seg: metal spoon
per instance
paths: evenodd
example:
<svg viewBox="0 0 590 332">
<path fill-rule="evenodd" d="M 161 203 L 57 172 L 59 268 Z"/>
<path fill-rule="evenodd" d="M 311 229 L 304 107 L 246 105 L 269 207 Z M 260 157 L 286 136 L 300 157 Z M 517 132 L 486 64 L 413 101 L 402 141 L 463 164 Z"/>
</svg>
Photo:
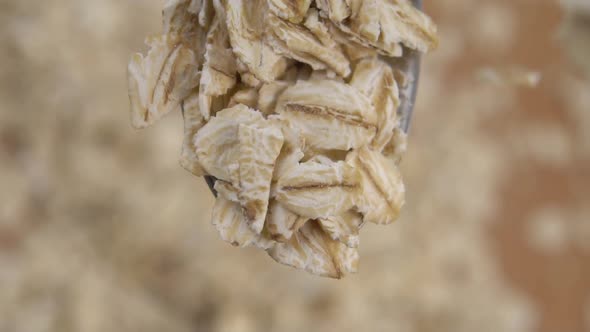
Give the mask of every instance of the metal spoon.
<svg viewBox="0 0 590 332">
<path fill-rule="evenodd" d="M 404 73 L 406 81 L 404 86 L 400 87 L 400 97 L 401 101 L 400 106 L 398 109 L 398 115 L 400 118 L 400 127 L 408 134 L 417 92 L 418 82 L 420 71 L 420 53 L 415 51 L 404 48 L 405 56 L 400 59 L 388 59 L 389 62 Z M 216 178 L 211 176 L 205 176 L 205 180 L 214 195 L 217 196 L 216 190 L 214 188 Z M 414 6 L 419 9 L 422 9 L 422 0 L 412 0 Z"/>
<path fill-rule="evenodd" d="M 416 98 L 420 71 L 420 63 L 421 57 L 419 52 L 411 50 L 405 49 L 406 55 L 401 59 L 399 68 L 403 71 L 408 81 L 406 85 L 400 89 L 401 104 L 398 110 L 398 114 L 401 120 L 400 126 L 407 134 L 409 131 L 410 123 Z M 422 0 L 413 0 L 414 6 L 419 9 L 422 9 Z"/>
</svg>

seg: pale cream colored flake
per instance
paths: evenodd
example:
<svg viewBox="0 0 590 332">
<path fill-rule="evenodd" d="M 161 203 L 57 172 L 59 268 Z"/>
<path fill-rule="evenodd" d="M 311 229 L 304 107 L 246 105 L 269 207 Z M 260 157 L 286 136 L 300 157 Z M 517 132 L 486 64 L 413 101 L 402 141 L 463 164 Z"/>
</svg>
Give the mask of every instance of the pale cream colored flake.
<svg viewBox="0 0 590 332">
<path fill-rule="evenodd" d="M 307 82 L 301 81 L 284 91 L 277 104 L 276 111 L 284 119 L 288 121 L 301 131 L 310 147 L 321 149 L 332 149 L 347 150 L 367 145 L 373 138 L 377 129 L 377 115 L 369 99 L 357 90 L 347 84 L 330 80 L 316 80 Z"/>
<path fill-rule="evenodd" d="M 281 203 L 273 199 L 270 202 L 269 208 L 265 223 L 265 227 L 269 235 L 274 241 L 281 242 L 287 242 L 292 236 L 296 232 L 309 220 L 309 218 L 303 217 L 289 210 Z"/>
<path fill-rule="evenodd" d="M 391 223 L 397 219 L 401 208 L 404 204 L 405 188 L 398 168 L 394 161 L 385 157 L 379 153 L 363 146 L 363 148 L 348 155 L 347 162 L 359 171 L 361 180 L 360 184 L 362 195 L 358 195 L 354 204 L 359 212 L 363 214 L 364 220 L 370 222 L 378 224 L 387 224 Z"/>
<path fill-rule="evenodd" d="M 194 138 L 197 133 L 205 123 L 204 119 L 201 114 L 198 107 L 198 94 L 193 94 L 183 101 L 181 106 L 184 120 L 184 138 L 181 152 L 180 165 L 188 171 L 197 176 L 204 176 L 205 172 L 198 160 L 196 153 L 196 147 L 194 143 Z"/>
<path fill-rule="evenodd" d="M 381 54 L 391 56 L 402 56 L 401 44 L 413 49 L 423 52 L 427 52 L 437 47 L 438 41 L 436 36 L 437 30 L 430 18 L 414 7 L 410 1 L 406 0 L 366 0 L 355 3 L 349 2 L 350 18 L 344 22 L 338 17 L 334 18 L 330 11 L 321 7 L 325 15 L 329 17 L 340 30 L 349 36 L 353 40 L 377 48 Z M 339 4 L 345 1 L 341 0 Z"/>
<path fill-rule="evenodd" d="M 268 37 L 270 44 L 278 53 L 309 65 L 315 70 L 331 69 L 343 77 L 348 76 L 350 72 L 350 64 L 341 49 L 330 42 L 326 45 L 305 27 L 284 20 L 274 15 L 270 15 L 268 21 L 271 32 Z"/>
<path fill-rule="evenodd" d="M 340 31 L 347 41 L 347 43 L 354 43 L 362 46 L 365 48 L 373 49 L 376 52 L 382 55 L 389 57 L 401 57 L 403 54 L 403 46 L 399 43 L 387 44 L 387 45 L 381 42 L 372 42 L 358 33 L 353 30 L 348 26 L 342 23 L 338 24 L 333 23 L 332 26 L 333 26 L 332 30 L 337 29 Z"/>
<path fill-rule="evenodd" d="M 227 16 L 227 23 L 232 47 L 235 54 L 248 69 L 249 72 L 262 82 L 270 82 L 274 80 L 284 72 L 288 64 L 287 59 L 279 55 L 268 45 L 264 42 L 263 37 L 266 27 L 265 25 L 267 13 L 267 7 L 266 0 L 234 0 L 227 2 L 226 6 Z"/>
<path fill-rule="evenodd" d="M 323 231 L 327 234 L 334 240 L 342 243 L 351 248 L 357 248 L 359 244 L 359 231 L 363 224 L 363 218 L 359 213 L 352 211 L 347 211 L 342 214 L 337 216 L 333 216 L 317 219 Z"/>
<path fill-rule="evenodd" d="M 391 68 L 384 62 L 375 58 L 363 60 L 356 65 L 355 71 L 350 83 L 354 87 L 370 98 L 371 102 L 377 114 L 378 120 L 377 133 L 371 145 L 375 150 L 380 151 L 389 143 L 394 133 L 394 130 L 398 123 L 397 114 L 397 109 L 400 103 L 399 98 L 399 90 Z"/>
<path fill-rule="evenodd" d="M 381 0 L 365 0 L 361 2 L 360 6 L 351 21 L 351 29 L 370 42 L 374 44 L 379 42 L 379 40 L 381 33 L 381 18 L 383 8 Z"/>
<path fill-rule="evenodd" d="M 322 18 L 320 18 L 319 12 L 315 9 L 310 9 L 305 20 L 303 24 L 306 28 L 314 34 L 317 39 L 319 39 L 322 44 L 330 48 L 339 49 L 340 47 L 333 37 L 330 33 L 327 26 Z M 347 76 L 346 74 L 342 76 Z"/>
<path fill-rule="evenodd" d="M 320 227 L 317 222 L 309 221 L 299 231 L 295 233 L 289 242 L 285 243 L 279 243 L 268 250 L 269 255 L 279 263 L 291 266 L 298 269 L 303 269 L 313 274 L 334 278 L 340 278 L 347 274 L 357 272 L 359 255 L 355 248 L 350 248 L 343 244 L 330 238 Z"/>
<path fill-rule="evenodd" d="M 261 114 L 251 109 L 244 105 L 237 105 L 233 107 L 223 110 L 219 112 L 207 122 L 194 138 L 194 143 L 198 160 L 207 173 L 221 180 L 226 181 L 238 186 L 239 177 L 238 173 L 239 163 L 239 124 L 252 124 L 264 120 Z"/>
<path fill-rule="evenodd" d="M 250 246 L 254 246 L 263 249 L 267 249 L 273 247 L 273 241 L 263 235 L 257 234 L 248 226 L 239 204 L 228 200 L 220 195 L 217 199 L 213 209 L 212 220 L 213 224 L 219 232 L 221 238 L 235 246 L 245 247 Z"/>
<path fill-rule="evenodd" d="M 195 0 L 191 1 L 187 0 L 168 0 L 162 12 L 163 16 L 163 34 L 169 37 L 171 43 L 176 44 L 180 43 L 194 52 L 197 56 L 199 65 L 203 63 L 203 58 L 205 51 L 204 45 L 206 40 L 208 29 L 213 13 L 211 9 L 210 1 L 204 0 L 197 6 Z M 205 21 L 200 24 L 201 19 Z"/>
<path fill-rule="evenodd" d="M 276 200 L 280 202 L 287 208 L 297 214 L 311 219 L 322 218 L 338 215 L 352 208 L 355 198 L 359 194 L 360 180 L 356 171 L 349 165 L 343 162 L 333 162 L 328 159 L 315 158 L 309 161 L 291 167 L 287 173 L 279 178 L 276 185 Z"/>
<path fill-rule="evenodd" d="M 438 46 L 437 31 L 436 26 L 429 17 L 419 10 L 415 8 L 410 0 L 379 0 L 383 5 L 380 12 L 381 16 L 380 22 L 381 28 L 381 39 L 386 46 L 395 43 L 402 43 L 407 47 L 425 53 L 434 49 Z"/>
<path fill-rule="evenodd" d="M 198 76 L 195 64 L 197 60 L 193 51 L 180 44 L 172 44 L 166 35 L 150 39 L 146 43 L 151 47 L 147 55 L 135 54 L 128 65 L 128 80 L 131 111 L 131 123 L 136 128 L 144 128 L 152 124 L 172 110 L 178 109 L 183 96 L 187 91 L 187 86 L 198 86 Z"/>
<path fill-rule="evenodd" d="M 213 98 L 227 94 L 230 89 L 237 83 L 237 67 L 233 53 L 229 45 L 228 35 L 224 25 L 220 21 L 216 21 L 210 31 L 207 37 L 207 50 L 205 56 L 205 63 L 201 75 L 199 97 L 199 105 L 201 113 L 206 120 L 211 116 Z"/>
<path fill-rule="evenodd" d="M 332 37 L 342 48 L 345 54 L 352 63 L 366 57 L 373 57 L 383 52 L 366 42 L 365 42 L 349 33 L 344 32 L 333 23 L 324 19 L 323 23 L 327 28 Z M 394 50 L 396 57 L 401 53 L 401 49 Z"/>
<path fill-rule="evenodd" d="M 269 7 L 273 13 L 281 18 L 289 21 L 293 23 L 300 23 L 304 18 L 313 0 L 268 0 Z"/>
<path fill-rule="evenodd" d="M 240 124 L 238 129 L 239 149 L 239 199 L 245 216 L 247 221 L 255 232 L 259 234 L 262 230 L 267 212 L 271 182 L 276 161 L 284 141 L 283 135 L 281 129 L 272 125 L 258 126 L 264 123 L 257 123 L 252 125 Z"/>
<path fill-rule="evenodd" d="M 275 162 L 281 150 L 283 143 L 283 136 L 281 128 L 273 125 L 262 117 L 260 113 L 240 104 L 220 112 L 213 118 L 199 131 L 194 139 L 197 159 L 207 173 L 214 176 L 219 180 L 227 182 L 238 190 L 237 196 L 247 222 L 258 235 L 262 230 L 267 210 L 271 183 Z"/>
<path fill-rule="evenodd" d="M 318 8 L 326 13 L 330 20 L 338 23 L 344 20 L 350 16 L 352 12 L 350 7 L 346 0 L 316 0 L 316 4 Z"/>
</svg>

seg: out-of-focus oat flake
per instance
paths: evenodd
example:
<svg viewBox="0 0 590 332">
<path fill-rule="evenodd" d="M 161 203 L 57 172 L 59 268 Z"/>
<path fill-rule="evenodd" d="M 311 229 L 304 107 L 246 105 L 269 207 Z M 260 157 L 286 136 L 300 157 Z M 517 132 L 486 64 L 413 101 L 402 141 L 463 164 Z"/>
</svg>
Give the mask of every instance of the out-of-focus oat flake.
<svg viewBox="0 0 590 332">
<path fill-rule="evenodd" d="M 535 212 L 528 222 L 528 234 L 529 244 L 535 249 L 545 253 L 558 253 L 566 249 L 568 239 L 568 235 L 566 225 L 566 218 L 562 210 L 555 208 L 546 208 Z"/>
<path fill-rule="evenodd" d="M 531 88 L 538 86 L 541 81 L 542 77 L 540 72 L 530 70 L 523 67 L 514 66 L 516 67 L 496 68 L 482 68 L 477 71 L 476 75 L 479 80 L 497 85 L 519 86 Z"/>
</svg>

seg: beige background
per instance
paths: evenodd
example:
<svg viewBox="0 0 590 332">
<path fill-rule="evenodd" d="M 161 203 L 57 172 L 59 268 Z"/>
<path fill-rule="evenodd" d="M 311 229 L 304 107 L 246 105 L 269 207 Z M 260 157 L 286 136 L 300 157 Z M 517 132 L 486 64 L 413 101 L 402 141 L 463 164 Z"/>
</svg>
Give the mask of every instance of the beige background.
<svg viewBox="0 0 590 332">
<path fill-rule="evenodd" d="M 440 25 L 441 48 L 426 58 L 418 102 L 404 167 L 409 201 L 399 222 L 389 227 L 368 226 L 362 231 L 360 273 L 340 281 L 320 279 L 279 265 L 255 249 L 238 250 L 220 241 L 208 220 L 213 200 L 203 181 L 182 170 L 177 162 L 182 136 L 181 115 L 172 114 L 154 127 L 138 133 L 128 124 L 125 67 L 131 53 L 142 49 L 143 37 L 158 32 L 161 2 L 157 0 L 5 0 L 0 3 L 0 332 L 49 331 L 257 331 L 493 331 L 590 332 L 590 91 L 588 55 L 590 28 L 580 9 L 575 17 L 566 14 L 555 0 L 427 0 L 427 10 Z M 541 84 L 535 89 L 481 79 L 482 67 L 504 70 L 515 65 L 542 73 Z"/>
</svg>

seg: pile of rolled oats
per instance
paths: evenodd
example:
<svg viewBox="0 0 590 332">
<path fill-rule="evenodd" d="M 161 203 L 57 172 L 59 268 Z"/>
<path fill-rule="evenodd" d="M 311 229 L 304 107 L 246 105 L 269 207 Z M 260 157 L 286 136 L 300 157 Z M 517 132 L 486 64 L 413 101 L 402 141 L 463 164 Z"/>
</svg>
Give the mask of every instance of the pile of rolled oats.
<svg viewBox="0 0 590 332">
<path fill-rule="evenodd" d="M 436 27 L 429 18 L 404 0 L 168 0 L 163 11 L 163 34 L 147 40 L 150 49 L 147 55 L 135 54 L 129 65 L 129 87 L 133 126 L 139 128 L 147 127 L 172 110 L 182 110 L 185 121 L 181 165 L 197 176 L 214 176 L 217 199 L 211 219 L 223 239 L 237 246 L 254 246 L 267 251 L 276 261 L 319 275 L 337 278 L 357 270 L 358 260 L 359 231 L 366 221 L 378 224 L 389 224 L 397 218 L 404 201 L 404 185 L 397 165 L 405 147 L 405 135 L 400 127 L 397 111 L 400 101 L 398 85 L 408 84 L 394 63 L 411 49 L 425 53 L 437 46 Z"/>
</svg>

